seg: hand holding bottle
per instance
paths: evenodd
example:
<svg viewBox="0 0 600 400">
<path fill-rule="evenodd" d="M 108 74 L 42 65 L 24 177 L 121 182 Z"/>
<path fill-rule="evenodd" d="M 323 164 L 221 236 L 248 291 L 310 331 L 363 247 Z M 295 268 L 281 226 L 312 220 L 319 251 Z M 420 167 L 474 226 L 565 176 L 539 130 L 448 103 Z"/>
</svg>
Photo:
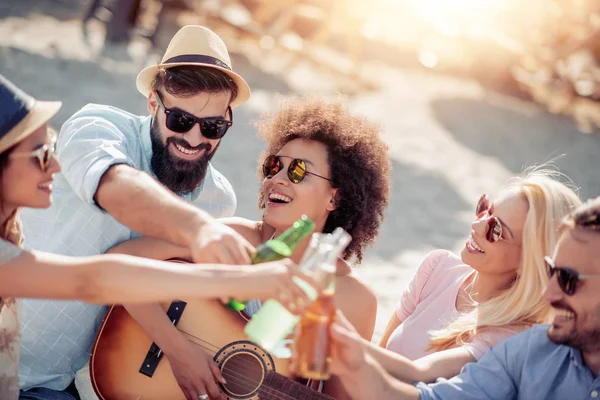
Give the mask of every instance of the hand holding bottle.
<svg viewBox="0 0 600 400">
<path fill-rule="evenodd" d="M 238 291 L 243 296 L 262 299 L 274 298 L 291 313 L 295 315 L 301 315 L 313 301 L 308 296 L 306 292 L 307 285 L 315 291 L 321 290 L 314 278 L 301 272 L 297 265 L 289 259 L 282 260 L 260 264 L 253 268 L 248 270 L 248 275 L 243 281 Z M 299 280 L 303 281 L 304 290 L 295 283 Z"/>
<path fill-rule="evenodd" d="M 301 276 L 293 276 L 292 279 L 296 286 L 305 292 L 311 304 L 316 300 L 319 294 L 323 292 L 325 287 L 333 289 L 333 284 L 335 280 L 336 261 L 350 240 L 350 236 L 339 227 L 332 235 L 317 233 L 313 235 L 310 245 L 304 255 L 300 269 L 307 275 Z M 253 315 L 252 320 L 246 325 L 245 332 L 252 341 L 258 344 L 267 351 L 272 351 L 276 348 L 283 338 L 289 334 L 300 319 L 298 314 L 293 315 L 282 306 L 276 297 L 265 302 L 257 313 Z M 306 282 L 314 282 L 310 285 Z"/>
<path fill-rule="evenodd" d="M 307 236 L 311 233 L 315 226 L 313 221 L 305 215 L 298 220 L 288 229 L 277 238 L 272 238 L 258 247 L 251 257 L 252 264 L 257 264 L 284 259 L 290 256 L 297 245 Z M 234 311 L 241 311 L 245 309 L 245 302 L 231 298 L 226 304 L 228 308 Z"/>
</svg>

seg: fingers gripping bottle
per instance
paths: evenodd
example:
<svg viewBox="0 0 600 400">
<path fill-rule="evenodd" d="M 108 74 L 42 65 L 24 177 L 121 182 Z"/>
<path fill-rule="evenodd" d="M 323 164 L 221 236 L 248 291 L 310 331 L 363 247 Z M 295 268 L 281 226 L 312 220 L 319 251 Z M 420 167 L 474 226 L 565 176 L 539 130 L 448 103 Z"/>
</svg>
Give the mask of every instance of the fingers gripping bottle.
<svg viewBox="0 0 600 400">
<path fill-rule="evenodd" d="M 330 245 L 332 250 L 328 252 L 327 259 L 317 269 L 317 278 L 323 289 L 318 295 L 317 299 L 302 317 L 297 325 L 294 333 L 292 361 L 295 375 L 304 378 L 318 380 L 325 380 L 330 378 L 329 366 L 331 362 L 331 351 L 330 328 L 334 320 L 336 312 L 334 301 L 334 295 L 337 259 L 350 241 L 350 235 L 339 227 L 331 237 Z"/>
<path fill-rule="evenodd" d="M 325 288 L 330 286 L 335 275 L 336 261 L 350 241 L 350 236 L 343 229 L 339 228 L 331 234 L 314 233 L 310 245 L 304 255 L 300 265 L 300 270 L 304 273 L 313 277 L 321 287 Z M 261 308 L 252 318 L 250 322 L 246 325 L 245 332 L 251 340 L 259 345 L 264 349 L 268 351 L 275 349 L 282 339 L 292 332 L 300 317 L 292 314 L 275 299 L 268 299 Z M 294 282 L 303 289 L 311 300 L 316 300 L 319 295 L 318 291 L 310 285 L 302 280 L 295 277 Z"/>
<path fill-rule="evenodd" d="M 305 215 L 304 215 L 277 238 L 273 238 L 258 246 L 255 253 L 251 257 L 252 264 L 257 264 L 267 262 L 280 260 L 290 256 L 297 245 L 314 230 L 315 225 L 313 221 Z M 245 302 L 243 302 L 230 298 L 226 306 L 233 311 L 242 311 L 245 307 Z"/>
</svg>

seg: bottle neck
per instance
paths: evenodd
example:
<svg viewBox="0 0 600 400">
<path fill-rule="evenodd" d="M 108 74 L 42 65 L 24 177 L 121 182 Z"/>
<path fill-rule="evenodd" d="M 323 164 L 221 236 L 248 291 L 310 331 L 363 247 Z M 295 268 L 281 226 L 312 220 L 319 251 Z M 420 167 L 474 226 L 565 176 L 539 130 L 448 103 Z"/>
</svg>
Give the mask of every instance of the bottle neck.
<svg viewBox="0 0 600 400">
<path fill-rule="evenodd" d="M 336 273 L 336 269 L 335 265 L 332 265 L 327 262 L 323 262 L 325 263 L 320 264 L 314 273 L 313 277 L 318 284 L 326 291 L 334 291 L 335 287 Z"/>
<path fill-rule="evenodd" d="M 311 233 L 314 228 L 314 223 L 309 220 L 302 219 L 295 222 L 292 227 L 283 232 L 279 237 L 273 239 L 284 243 L 289 249 L 293 251 L 301 241 L 305 238 Z"/>
</svg>

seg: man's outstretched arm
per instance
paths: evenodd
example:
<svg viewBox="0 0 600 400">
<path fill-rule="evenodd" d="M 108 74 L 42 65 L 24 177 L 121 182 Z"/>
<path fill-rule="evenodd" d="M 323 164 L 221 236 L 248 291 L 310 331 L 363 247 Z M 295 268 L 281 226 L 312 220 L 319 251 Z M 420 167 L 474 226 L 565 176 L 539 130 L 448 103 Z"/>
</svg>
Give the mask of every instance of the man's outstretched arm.
<svg viewBox="0 0 600 400">
<path fill-rule="evenodd" d="M 215 220 L 210 215 L 178 197 L 146 173 L 125 164 L 118 164 L 110 167 L 101 177 L 94 199 L 99 206 L 113 216 L 116 220 L 143 235 L 158 238 L 191 249 L 193 261 L 207 263 L 250 264 L 249 254 L 253 247 L 240 235 L 232 229 Z"/>
</svg>

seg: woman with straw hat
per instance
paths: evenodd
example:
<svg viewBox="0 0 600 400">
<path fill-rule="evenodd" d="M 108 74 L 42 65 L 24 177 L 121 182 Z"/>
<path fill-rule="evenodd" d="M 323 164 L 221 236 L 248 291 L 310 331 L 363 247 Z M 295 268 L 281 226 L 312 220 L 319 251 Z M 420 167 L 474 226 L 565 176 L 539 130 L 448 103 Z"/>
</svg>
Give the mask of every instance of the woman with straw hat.
<svg viewBox="0 0 600 400">
<path fill-rule="evenodd" d="M 118 255 L 103 255 L 78 258 L 21 250 L 23 240 L 18 212 L 22 207 L 45 208 L 51 204 L 51 197 L 53 176 L 61 167 L 54 155 L 56 135 L 46 124 L 59 110 L 62 103 L 38 101 L 19 89 L 0 74 L 0 333 L 0 400 L 16 400 L 19 396 L 19 381 L 17 373 L 19 350 L 19 316 L 15 297 L 77 299 L 97 303 L 141 302 L 167 300 L 180 296 L 218 297 L 224 295 L 273 296 L 280 291 L 289 291 L 289 309 L 298 308 L 296 300 L 304 297 L 303 292 L 290 283 L 297 273 L 292 262 L 271 263 L 251 268 L 217 265 L 191 266 L 179 267 L 175 264 Z"/>
</svg>

